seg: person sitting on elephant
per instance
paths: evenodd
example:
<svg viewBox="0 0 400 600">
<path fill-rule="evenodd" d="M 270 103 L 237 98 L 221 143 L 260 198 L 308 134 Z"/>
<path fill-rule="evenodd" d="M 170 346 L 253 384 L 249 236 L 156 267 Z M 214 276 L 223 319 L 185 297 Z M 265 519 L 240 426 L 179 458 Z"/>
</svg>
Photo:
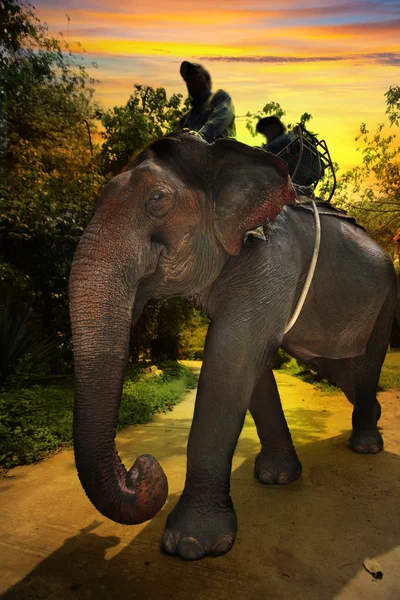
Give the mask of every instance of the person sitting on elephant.
<svg viewBox="0 0 400 600">
<path fill-rule="evenodd" d="M 274 154 L 278 154 L 282 150 L 292 141 L 290 135 L 286 133 L 286 128 L 279 118 L 276 116 L 268 116 L 259 120 L 256 127 L 256 131 L 266 137 L 267 143 L 262 146 L 262 148 Z"/>
<path fill-rule="evenodd" d="M 188 93 L 192 100 L 192 106 L 182 117 L 179 122 L 179 129 L 187 129 L 198 132 L 206 141 L 210 143 L 219 138 L 224 138 L 235 137 L 236 133 L 235 122 L 235 110 L 230 96 L 226 91 L 219 89 L 213 94 L 211 90 L 212 86 L 211 76 L 207 70 L 199 64 L 183 61 L 180 68 L 180 73 L 187 85 Z"/>
<path fill-rule="evenodd" d="M 285 126 L 277 116 L 269 116 L 259 120 L 256 127 L 256 131 L 264 135 L 268 141 L 261 148 L 281 157 L 287 163 L 289 170 L 291 175 L 296 168 L 299 157 L 299 147 L 293 148 L 292 153 L 286 153 L 283 155 L 279 154 L 294 141 L 295 136 L 288 134 Z M 313 182 L 314 173 L 306 167 L 301 166 L 297 171 L 297 176 L 293 181 L 298 197 L 309 198 L 315 199 L 315 195 L 311 185 Z M 307 152 L 306 148 L 303 158 L 306 161 Z"/>
</svg>

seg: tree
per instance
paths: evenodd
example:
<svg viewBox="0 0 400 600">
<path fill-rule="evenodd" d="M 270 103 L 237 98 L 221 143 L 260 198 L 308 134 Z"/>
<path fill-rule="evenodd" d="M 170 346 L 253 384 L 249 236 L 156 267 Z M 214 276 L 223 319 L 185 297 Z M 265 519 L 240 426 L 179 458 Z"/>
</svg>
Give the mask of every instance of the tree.
<svg viewBox="0 0 400 600">
<path fill-rule="evenodd" d="M 334 200 L 335 204 L 343 208 L 356 218 L 358 222 L 366 228 L 376 241 L 388 250 L 392 252 L 392 239 L 400 221 L 400 148 L 396 141 L 396 134 L 389 133 L 387 125 L 380 123 L 373 134 L 363 122 L 360 127 L 360 133 L 355 139 L 359 144 L 358 150 L 362 153 L 362 160 L 360 165 L 348 171 L 342 175 L 339 181 L 338 191 Z M 400 120 L 400 87 L 391 87 L 386 94 L 386 113 L 389 119 L 389 126 L 399 126 Z"/>
<path fill-rule="evenodd" d="M 92 202 L 94 180 L 103 183 L 97 174 L 97 166 L 93 159 L 86 125 L 93 119 L 95 106 L 93 102 L 94 81 L 70 51 L 67 42 L 48 37 L 46 29 L 32 13 L 30 5 L 14 0 L 6 0 L 2 5 L 2 16 L 6 33 L 2 49 L 0 63 L 2 79 L 5 83 L 2 93 L 2 116 L 7 127 L 6 163 L 8 182 L 4 180 L 8 201 L 25 214 L 30 213 L 33 220 L 44 213 L 48 215 L 64 212 L 67 206 L 79 211 L 87 209 L 87 204 Z"/>
<path fill-rule="evenodd" d="M 168 99 L 164 88 L 153 89 L 152 87 L 135 84 L 133 93 L 128 100 L 125 106 L 121 106 L 105 111 L 98 109 L 96 115 L 101 121 L 104 128 L 102 135 L 104 140 L 101 152 L 102 168 L 104 173 L 109 177 L 118 174 L 127 164 L 131 158 L 149 144 L 158 138 L 176 129 L 179 119 L 188 105 L 188 100 L 182 105 L 182 94 L 174 94 Z"/>
<path fill-rule="evenodd" d="M 190 330 L 193 324 L 198 322 L 200 313 L 186 300 L 181 298 L 174 298 L 167 300 L 151 300 L 147 303 L 141 316 L 134 328 L 130 346 L 130 357 L 132 362 L 136 362 L 141 358 L 150 358 L 155 362 L 168 359 L 173 360 L 184 358 L 187 347 L 185 333 Z"/>
<path fill-rule="evenodd" d="M 385 94 L 386 98 L 386 110 L 385 114 L 387 114 L 391 125 L 395 125 L 399 128 L 400 120 L 400 86 L 391 86 Z"/>
<path fill-rule="evenodd" d="M 5 83 L 0 93 L 2 144 L 2 175 L 0 185 L 0 296 L 5 288 L 12 286 L 26 306 L 32 306 L 37 327 L 44 336 L 59 336 L 59 347 L 68 349 L 70 335 L 67 294 L 69 268 L 77 242 L 93 213 L 97 192 L 104 183 L 88 135 L 88 127 L 94 129 L 93 119 L 96 106 L 93 100 L 93 80 L 65 42 L 48 36 L 46 27 L 34 16 L 31 5 L 18 0 L 4 0 L 1 5 L 1 26 L 0 79 Z"/>
<path fill-rule="evenodd" d="M 182 95 L 174 94 L 168 99 L 164 89 L 135 85 L 134 92 L 125 106 L 103 112 L 93 100 L 94 82 L 80 62 L 80 58 L 72 54 L 64 40 L 49 37 L 45 26 L 36 18 L 30 5 L 19 0 L 6 0 L 1 5 L 2 29 L 2 47 L 0 55 L 1 76 L 5 84 L 1 94 L 2 155 L 3 165 L 0 202 L 0 302 L 5 288 L 12 285 L 25 308 L 33 307 L 29 312 L 31 324 L 46 337 L 58 337 L 61 352 L 52 369 L 57 372 L 72 365 L 68 308 L 68 276 L 73 254 L 78 241 L 93 213 L 98 191 L 107 180 L 121 171 L 131 157 L 157 138 L 174 129 L 188 102 L 182 104 Z M 133 340 L 132 355 L 150 351 L 154 358 L 165 357 L 167 350 L 175 359 L 179 352 L 179 332 L 181 324 L 193 313 L 192 307 L 181 299 L 156 303 L 151 301 L 143 314 L 141 333 Z M 90 134 L 98 117 L 102 122 L 104 143 L 102 149 L 92 147 Z M 19 322 L 18 315 L 12 322 Z"/>
</svg>

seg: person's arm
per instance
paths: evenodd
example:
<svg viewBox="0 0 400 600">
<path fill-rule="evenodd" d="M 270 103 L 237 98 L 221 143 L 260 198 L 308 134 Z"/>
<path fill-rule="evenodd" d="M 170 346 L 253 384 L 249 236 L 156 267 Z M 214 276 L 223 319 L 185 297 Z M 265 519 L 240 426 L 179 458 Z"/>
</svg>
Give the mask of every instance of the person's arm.
<svg viewBox="0 0 400 600">
<path fill-rule="evenodd" d="M 229 95 L 222 90 L 217 92 L 212 100 L 213 109 L 207 121 L 198 132 L 210 143 L 216 139 L 226 128 L 230 126 L 233 121 L 235 116 L 233 103 Z"/>
<path fill-rule="evenodd" d="M 190 111 L 190 109 L 184 113 L 179 120 L 178 124 L 177 129 L 182 129 L 186 127 L 187 127 L 187 123 Z"/>
<path fill-rule="evenodd" d="M 274 154 L 277 154 L 282 150 L 289 144 L 291 143 L 291 138 L 286 134 L 279 136 L 268 143 L 264 146 L 264 149 Z"/>
</svg>

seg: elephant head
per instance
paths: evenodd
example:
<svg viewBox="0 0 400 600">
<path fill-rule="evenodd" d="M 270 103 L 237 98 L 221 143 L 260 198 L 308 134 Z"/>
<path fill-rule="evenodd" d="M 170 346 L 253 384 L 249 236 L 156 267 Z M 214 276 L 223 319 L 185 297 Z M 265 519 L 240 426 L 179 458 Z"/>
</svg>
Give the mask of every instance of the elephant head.
<svg viewBox="0 0 400 600">
<path fill-rule="evenodd" d="M 74 351 L 76 386 L 74 417 L 74 442 L 76 465 L 81 482 L 90 500 L 102 514 L 119 523 L 134 524 L 150 519 L 162 508 L 168 492 L 167 481 L 160 464 L 150 455 L 141 455 L 127 473 L 118 455 L 114 443 L 133 313 L 138 312 L 148 299 L 175 296 L 190 297 L 209 286 L 219 275 L 230 256 L 240 253 L 245 232 L 275 217 L 284 204 L 293 203 L 295 197 L 284 162 L 265 151 L 254 149 L 233 140 L 220 140 L 210 145 L 189 134 L 175 134 L 158 140 L 139 155 L 126 170 L 106 185 L 99 200 L 94 217 L 82 237 L 73 260 L 70 279 L 70 306 Z"/>
</svg>

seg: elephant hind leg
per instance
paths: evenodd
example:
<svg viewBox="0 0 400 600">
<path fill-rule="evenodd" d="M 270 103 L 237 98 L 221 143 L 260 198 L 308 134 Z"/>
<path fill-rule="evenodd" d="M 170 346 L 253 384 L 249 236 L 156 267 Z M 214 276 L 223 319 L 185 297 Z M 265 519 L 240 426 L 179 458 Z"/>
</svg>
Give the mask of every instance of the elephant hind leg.
<svg viewBox="0 0 400 600">
<path fill-rule="evenodd" d="M 278 390 L 272 370 L 268 365 L 256 385 L 250 400 L 249 409 L 254 419 L 261 444 L 261 450 L 256 459 L 254 473 L 255 477 L 263 484 L 285 484 L 300 478 L 302 466 L 297 456 L 282 408 Z"/>
<path fill-rule="evenodd" d="M 353 430 L 349 440 L 351 446 L 357 453 L 377 453 L 383 449 L 383 440 L 377 426 L 381 413 L 381 408 L 376 396 L 381 369 L 387 351 L 393 319 L 393 299 L 390 295 L 383 305 L 367 345 L 365 354 L 354 358 L 334 360 L 319 358 L 312 361 L 314 365 L 322 376 L 339 385 L 353 406 L 352 422 Z"/>
<path fill-rule="evenodd" d="M 353 358 L 336 360 L 326 359 L 319 359 L 312 362 L 320 375 L 339 386 L 353 406 L 352 423 L 353 429 L 349 441 L 350 445 L 355 452 L 362 453 L 377 453 L 383 449 L 383 440 L 377 426 L 381 411 L 380 405 L 376 397 L 376 392 L 382 363 L 374 358 L 372 362 L 365 356 Z"/>
</svg>

